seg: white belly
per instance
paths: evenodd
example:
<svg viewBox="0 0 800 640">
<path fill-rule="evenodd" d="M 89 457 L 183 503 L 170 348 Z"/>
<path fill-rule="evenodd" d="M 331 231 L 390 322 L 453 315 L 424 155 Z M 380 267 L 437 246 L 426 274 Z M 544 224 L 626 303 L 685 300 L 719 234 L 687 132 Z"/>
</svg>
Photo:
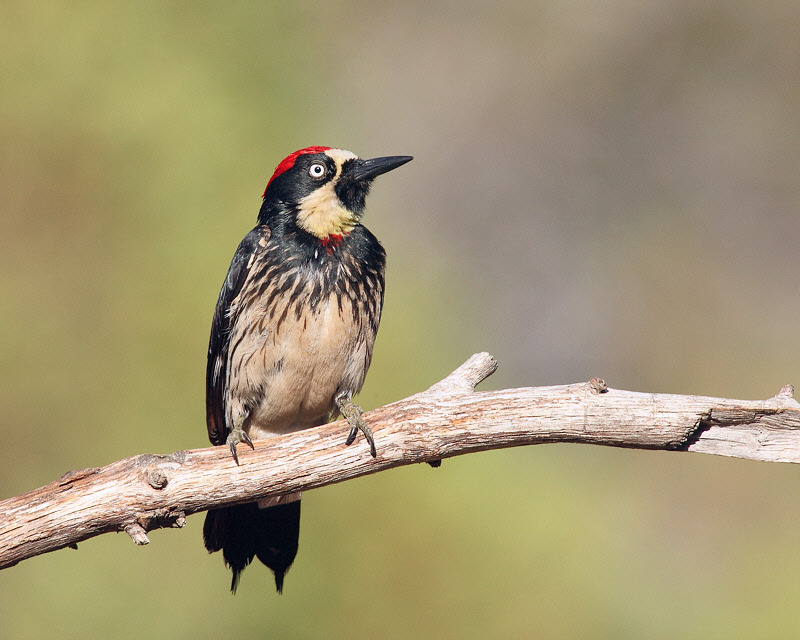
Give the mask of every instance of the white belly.
<svg viewBox="0 0 800 640">
<path fill-rule="evenodd" d="M 331 418 L 336 411 L 335 397 L 342 390 L 358 391 L 363 383 L 371 349 L 371 340 L 365 336 L 349 302 L 344 300 L 341 315 L 335 296 L 313 314 L 303 313 L 298 320 L 292 307 L 275 332 L 273 327 L 269 328 L 246 367 L 248 376 L 262 391 L 243 426 L 251 438 L 258 439 L 322 424 Z"/>
</svg>

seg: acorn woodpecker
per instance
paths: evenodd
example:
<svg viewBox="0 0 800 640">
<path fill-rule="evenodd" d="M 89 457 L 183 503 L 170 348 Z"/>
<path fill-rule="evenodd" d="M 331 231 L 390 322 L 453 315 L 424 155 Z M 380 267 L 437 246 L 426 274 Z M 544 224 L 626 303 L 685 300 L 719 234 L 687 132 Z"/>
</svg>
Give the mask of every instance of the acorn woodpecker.
<svg viewBox="0 0 800 640">
<path fill-rule="evenodd" d="M 378 240 L 360 223 L 371 183 L 378 176 L 411 161 L 411 156 L 392 156 L 363 160 L 347 150 L 316 146 L 295 151 L 279 163 L 265 189 L 256 227 L 242 240 L 232 260 L 214 311 L 208 355 L 206 400 L 208 437 L 214 445 L 229 445 L 234 461 L 239 464 L 236 446 L 241 443 L 252 447 L 252 441 L 323 424 L 342 414 L 349 422 L 348 446 L 361 430 L 368 442 L 372 456 L 376 456 L 374 438 L 352 398 L 362 387 L 370 362 L 383 304 L 385 252 Z M 278 593 L 282 592 L 284 576 L 296 556 L 299 536 L 300 493 L 208 511 L 204 526 L 204 543 L 209 552 L 223 551 L 224 562 L 233 572 L 231 591 L 235 593 L 241 573 L 255 556 L 273 571 Z"/>
</svg>

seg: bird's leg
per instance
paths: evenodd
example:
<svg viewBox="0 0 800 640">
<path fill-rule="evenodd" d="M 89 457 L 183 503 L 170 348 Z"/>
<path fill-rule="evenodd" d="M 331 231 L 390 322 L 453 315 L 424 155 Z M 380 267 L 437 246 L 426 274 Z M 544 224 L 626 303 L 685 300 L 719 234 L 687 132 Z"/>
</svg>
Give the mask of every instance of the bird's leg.
<svg viewBox="0 0 800 640">
<path fill-rule="evenodd" d="M 351 445 L 355 440 L 358 430 L 362 431 L 370 446 L 370 452 L 373 458 L 377 456 L 374 438 L 371 430 L 362 417 L 363 410 L 360 406 L 352 402 L 351 397 L 351 392 L 344 391 L 335 397 L 336 404 L 341 414 L 348 422 L 350 426 L 350 431 L 346 440 L 346 445 Z"/>
<path fill-rule="evenodd" d="M 244 421 L 244 417 L 237 419 L 233 429 L 226 438 L 226 444 L 229 446 L 235 462 L 239 466 L 239 462 L 236 450 L 236 445 L 240 443 L 246 443 L 251 449 L 255 449 L 252 441 L 242 427 Z"/>
</svg>

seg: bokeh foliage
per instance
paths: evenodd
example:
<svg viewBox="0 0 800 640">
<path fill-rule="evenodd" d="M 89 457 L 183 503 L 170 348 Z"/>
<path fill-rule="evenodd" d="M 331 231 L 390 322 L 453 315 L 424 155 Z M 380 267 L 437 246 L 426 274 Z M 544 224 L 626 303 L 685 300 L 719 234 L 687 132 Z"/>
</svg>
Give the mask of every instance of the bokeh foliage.
<svg viewBox="0 0 800 640">
<path fill-rule="evenodd" d="M 474 351 L 491 350 L 502 366 L 488 387 L 575 382 L 600 374 L 614 387 L 763 399 L 798 376 L 800 181 L 798 4 L 789 1 L 611 2 L 377 3 L 111 2 L 5 2 L 0 12 L 0 497 L 11 496 L 49 482 L 68 469 L 101 465 L 129 455 L 204 446 L 204 362 L 211 311 L 233 249 L 254 221 L 262 188 L 275 164 L 290 151 L 309 144 L 339 145 L 362 155 L 413 154 L 416 161 L 376 183 L 365 221 L 387 247 L 390 262 L 384 319 L 361 403 L 368 409 L 420 390 L 452 370 Z M 273 594 L 266 570 L 249 569 L 234 599 L 220 557 L 207 557 L 200 539 L 201 516 L 190 517 L 185 531 L 153 532 L 149 547 L 135 549 L 125 535 L 101 537 L 0 572 L 0 638 L 265 636 L 284 637 L 796 637 L 799 632 L 798 471 L 793 467 L 707 457 L 560 445 L 487 453 L 446 461 L 441 469 L 406 468 L 306 494 L 300 551 L 281 598 Z"/>
</svg>

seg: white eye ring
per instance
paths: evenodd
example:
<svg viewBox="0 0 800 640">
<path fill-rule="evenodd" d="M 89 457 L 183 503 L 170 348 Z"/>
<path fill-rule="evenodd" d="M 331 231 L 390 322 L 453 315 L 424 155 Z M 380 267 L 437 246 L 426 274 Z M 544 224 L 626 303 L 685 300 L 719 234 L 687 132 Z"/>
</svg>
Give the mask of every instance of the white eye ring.
<svg viewBox="0 0 800 640">
<path fill-rule="evenodd" d="M 326 172 L 326 168 L 323 164 L 317 163 L 313 163 L 309 168 L 309 175 L 313 178 L 320 178 L 324 176 Z"/>
</svg>

